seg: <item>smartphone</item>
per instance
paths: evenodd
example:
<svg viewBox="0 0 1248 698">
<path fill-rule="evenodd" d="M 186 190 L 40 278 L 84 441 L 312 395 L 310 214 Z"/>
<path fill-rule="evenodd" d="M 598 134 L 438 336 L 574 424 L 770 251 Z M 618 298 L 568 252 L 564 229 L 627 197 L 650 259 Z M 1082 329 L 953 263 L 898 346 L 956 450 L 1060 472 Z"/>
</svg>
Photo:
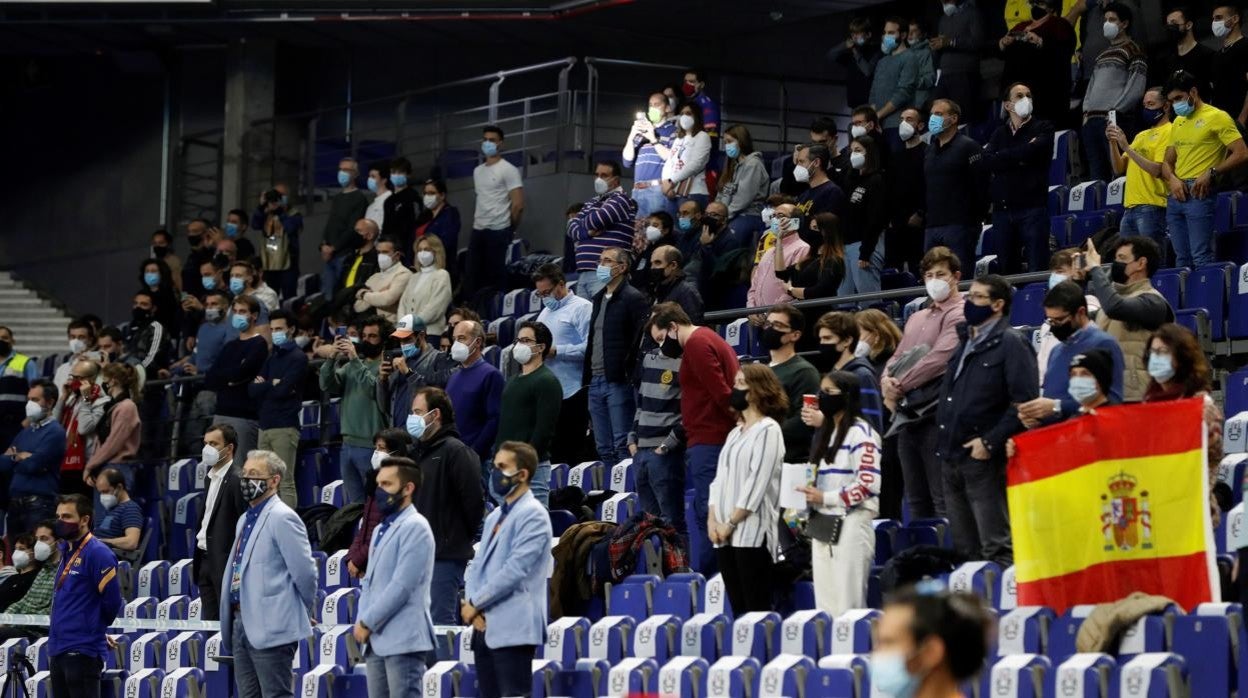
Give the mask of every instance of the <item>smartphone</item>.
<svg viewBox="0 0 1248 698">
<path fill-rule="evenodd" d="M 639 111 L 635 113 L 635 120 L 639 121 L 643 120 L 647 117 L 646 116 L 645 112 L 643 112 Z"/>
<path fill-rule="evenodd" d="M 1116 119 L 1116 110 L 1110 109 L 1107 116 L 1108 123 L 1116 127 L 1117 126 Z"/>
<path fill-rule="evenodd" d="M 1087 268 L 1086 253 L 1081 253 L 1076 256 L 1076 269 L 1083 270 Z"/>
<path fill-rule="evenodd" d="M 335 328 L 335 337 L 347 337 L 347 326 L 339 326 Z"/>
</svg>

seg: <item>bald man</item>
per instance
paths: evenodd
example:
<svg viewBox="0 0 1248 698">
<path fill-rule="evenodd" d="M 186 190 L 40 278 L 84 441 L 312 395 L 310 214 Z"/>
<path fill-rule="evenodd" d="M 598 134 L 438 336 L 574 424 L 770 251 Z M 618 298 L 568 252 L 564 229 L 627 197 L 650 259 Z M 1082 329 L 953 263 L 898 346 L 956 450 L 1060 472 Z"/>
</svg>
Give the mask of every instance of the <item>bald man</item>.
<svg viewBox="0 0 1248 698">
<path fill-rule="evenodd" d="M 381 230 L 375 222 L 367 218 L 359 218 L 354 225 L 354 251 L 344 260 L 342 279 L 335 291 L 330 312 L 353 305 L 358 290 L 366 288 L 367 279 L 380 270 L 376 245 Z"/>
<path fill-rule="evenodd" d="M 653 303 L 674 302 L 682 307 L 695 324 L 700 324 L 703 311 L 703 300 L 695 284 L 687 276 L 683 270 L 683 255 L 677 247 L 669 245 L 657 247 L 651 254 L 648 283 L 646 289 Z"/>
</svg>

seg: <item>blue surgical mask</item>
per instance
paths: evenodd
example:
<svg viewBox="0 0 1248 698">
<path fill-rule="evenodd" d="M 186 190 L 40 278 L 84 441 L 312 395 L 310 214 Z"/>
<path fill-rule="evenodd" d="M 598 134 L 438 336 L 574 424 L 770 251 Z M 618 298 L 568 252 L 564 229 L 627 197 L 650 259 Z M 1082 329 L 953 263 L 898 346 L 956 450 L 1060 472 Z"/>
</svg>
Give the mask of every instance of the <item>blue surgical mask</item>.
<svg viewBox="0 0 1248 698">
<path fill-rule="evenodd" d="M 145 272 L 143 276 L 144 282 L 148 287 L 155 287 L 159 285 L 161 278 L 160 274 L 157 272 Z"/>
<path fill-rule="evenodd" d="M 510 475 L 504 474 L 498 467 L 491 470 L 490 483 L 491 492 L 499 499 L 506 499 L 521 483 L 518 482 L 518 471 Z"/>
<path fill-rule="evenodd" d="M 542 298 L 543 306 L 548 310 L 555 311 L 559 306 L 559 300 L 552 295 L 549 295 Z"/>
<path fill-rule="evenodd" d="M 683 231 L 689 231 L 692 227 L 692 219 L 688 217 L 678 217 L 678 228 Z"/>
<path fill-rule="evenodd" d="M 881 40 L 881 49 L 886 54 L 891 54 L 897 46 L 897 37 L 894 35 L 884 35 Z"/>
<path fill-rule="evenodd" d="M 205 308 L 205 319 L 210 322 L 217 322 L 221 317 L 222 311 L 218 308 Z"/>
<path fill-rule="evenodd" d="M 498 144 L 491 141 L 482 141 L 481 150 L 484 155 L 488 157 L 494 157 L 498 152 Z"/>
<path fill-rule="evenodd" d="M 871 655 L 869 665 L 869 675 L 872 688 L 894 698 L 911 698 L 916 692 L 920 684 L 920 678 L 910 673 L 906 666 L 906 657 L 898 652 L 876 652 Z"/>
<path fill-rule="evenodd" d="M 231 292 L 236 295 L 241 294 L 245 289 L 245 281 L 241 278 L 231 278 L 229 282 L 229 288 Z"/>
<path fill-rule="evenodd" d="M 945 126 L 943 117 L 934 114 L 929 116 L 928 129 L 932 136 L 936 136 L 943 132 Z"/>
<path fill-rule="evenodd" d="M 216 286 L 216 278 L 213 276 L 202 276 L 201 279 L 201 284 L 204 290 L 214 290 Z"/>
<path fill-rule="evenodd" d="M 407 175 L 399 173 L 392 173 L 390 176 L 391 183 L 397 188 L 406 186 L 407 182 Z"/>
<path fill-rule="evenodd" d="M 1174 377 L 1175 371 L 1172 359 L 1169 355 L 1159 354 L 1150 352 L 1147 370 L 1150 376 L 1159 382 L 1167 382 Z"/>
<path fill-rule="evenodd" d="M 337 174 L 337 180 L 340 187 L 346 187 L 352 182 L 352 177 L 350 173 L 346 171 L 339 170 Z"/>
<path fill-rule="evenodd" d="M 1050 275 L 1048 282 L 1048 288 L 1051 289 L 1070 278 L 1066 275 L 1053 272 Z"/>
<path fill-rule="evenodd" d="M 227 222 L 225 226 L 225 232 L 228 238 L 234 238 L 238 236 L 239 230 L 239 225 L 234 223 Z"/>
<path fill-rule="evenodd" d="M 1068 392 L 1072 398 L 1081 404 L 1085 404 L 1098 394 L 1098 385 L 1096 379 L 1088 376 L 1074 376 L 1069 378 L 1068 387 Z"/>
<path fill-rule="evenodd" d="M 378 185 L 375 179 L 370 177 L 367 181 L 367 187 L 370 192 L 376 193 L 378 189 Z"/>
<path fill-rule="evenodd" d="M 598 265 L 596 268 L 596 277 L 598 281 L 604 284 L 609 283 L 612 278 L 612 267 L 605 265 Z"/>
<path fill-rule="evenodd" d="M 406 421 L 406 430 L 415 440 L 420 440 L 426 429 L 426 425 L 423 415 L 408 414 Z"/>
<path fill-rule="evenodd" d="M 241 332 L 247 329 L 249 320 L 247 316 L 235 313 L 231 313 L 230 318 L 231 326 L 235 329 Z"/>
<path fill-rule="evenodd" d="M 1190 100 L 1181 100 L 1179 101 L 1175 101 L 1172 106 L 1176 114 L 1181 117 L 1189 117 L 1194 110 L 1194 106 Z"/>
<path fill-rule="evenodd" d="M 288 340 L 288 334 L 284 331 L 274 331 L 272 334 L 272 341 L 275 346 L 280 346 L 286 344 Z"/>
<path fill-rule="evenodd" d="M 419 345 L 415 343 L 411 343 L 409 344 L 402 344 L 400 348 L 404 357 L 407 359 L 413 359 L 421 353 Z"/>
<path fill-rule="evenodd" d="M 725 145 L 725 153 L 728 158 L 735 159 L 739 157 L 740 153 L 740 146 L 736 143 L 730 143 Z"/>
</svg>

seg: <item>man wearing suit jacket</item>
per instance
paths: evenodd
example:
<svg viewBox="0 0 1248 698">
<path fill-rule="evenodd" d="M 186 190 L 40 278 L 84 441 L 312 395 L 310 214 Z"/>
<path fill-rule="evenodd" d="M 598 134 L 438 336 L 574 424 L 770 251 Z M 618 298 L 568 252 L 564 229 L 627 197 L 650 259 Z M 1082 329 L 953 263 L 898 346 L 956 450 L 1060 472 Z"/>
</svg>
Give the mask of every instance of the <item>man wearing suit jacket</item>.
<svg viewBox="0 0 1248 698">
<path fill-rule="evenodd" d="M 434 648 L 432 623 L 430 613 L 430 589 L 435 556 L 435 541 L 429 522 L 413 507 L 413 500 L 421 485 L 421 472 L 411 459 L 392 457 L 383 460 L 377 474 L 377 488 L 373 499 L 384 518 L 374 530 L 370 547 L 370 557 L 360 596 L 358 618 L 353 633 L 356 639 L 365 649 L 369 698 L 401 698 L 421 694 L 426 653 Z"/>
<path fill-rule="evenodd" d="M 500 445 L 494 459 L 490 489 L 504 503 L 489 514 L 484 523 L 482 539 L 476 555 L 466 572 L 466 600 L 460 611 L 464 622 L 473 626 L 472 648 L 477 669 L 479 697 L 530 696 L 535 648 L 545 642 L 547 622 L 547 587 L 553 564 L 550 548 L 552 530 L 548 513 L 528 489 L 535 472 L 539 458 L 531 445 L 507 440 Z"/>
<path fill-rule="evenodd" d="M 238 473 L 233 463 L 237 449 L 237 436 L 233 427 L 227 424 L 213 424 L 204 435 L 201 461 L 207 468 L 207 494 L 201 515 L 193 561 L 193 569 L 200 593 L 201 605 L 201 619 L 206 620 L 219 620 L 220 592 L 218 585 L 227 566 L 238 519 L 247 508 L 239 486 Z"/>
<path fill-rule="evenodd" d="M 317 588 L 317 574 L 305 527 L 298 515 L 277 497 L 280 482 L 286 475 L 287 465 L 272 451 L 255 450 L 249 453 L 239 481 L 243 496 L 250 506 L 238 523 L 228 565 L 221 583 L 221 634 L 223 655 L 233 655 L 237 690 L 239 698 L 283 698 L 292 696 L 292 665 L 298 641 L 311 635 L 310 613 Z"/>
</svg>

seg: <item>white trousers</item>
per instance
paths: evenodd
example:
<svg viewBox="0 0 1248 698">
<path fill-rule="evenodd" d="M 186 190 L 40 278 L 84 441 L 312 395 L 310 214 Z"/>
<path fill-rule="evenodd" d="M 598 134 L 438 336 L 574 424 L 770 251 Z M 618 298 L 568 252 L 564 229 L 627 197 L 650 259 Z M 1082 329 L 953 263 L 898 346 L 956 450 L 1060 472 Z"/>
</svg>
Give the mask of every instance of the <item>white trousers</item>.
<svg viewBox="0 0 1248 698">
<path fill-rule="evenodd" d="M 812 569 L 816 604 L 819 610 L 825 611 L 834 618 L 850 609 L 866 608 L 867 584 L 874 557 L 875 540 L 873 523 L 875 512 L 859 508 L 852 510 L 847 514 L 839 540 L 835 546 L 812 539 Z"/>
</svg>

